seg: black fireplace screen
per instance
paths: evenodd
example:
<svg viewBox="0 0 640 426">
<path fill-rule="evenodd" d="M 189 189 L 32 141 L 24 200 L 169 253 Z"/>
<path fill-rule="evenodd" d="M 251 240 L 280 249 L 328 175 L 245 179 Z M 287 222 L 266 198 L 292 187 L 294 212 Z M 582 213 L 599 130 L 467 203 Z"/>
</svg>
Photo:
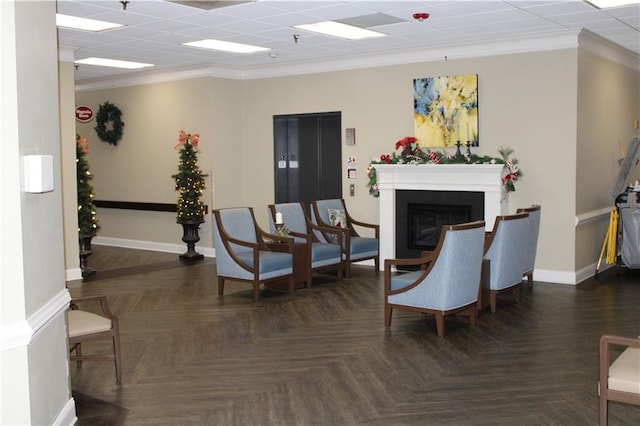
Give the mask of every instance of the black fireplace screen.
<svg viewBox="0 0 640 426">
<path fill-rule="evenodd" d="M 396 227 L 395 231 L 396 258 L 415 258 L 420 256 L 422 250 L 433 250 L 437 246 L 442 226 L 475 221 L 484 219 L 484 193 L 476 191 L 444 191 L 422 190 L 396 190 Z"/>
<path fill-rule="evenodd" d="M 413 204 L 409 203 L 407 207 L 407 244 L 409 248 L 423 250 L 433 250 L 436 246 L 438 242 L 442 226 L 470 222 L 471 214 L 471 207 L 463 205 L 445 205 Z"/>
</svg>

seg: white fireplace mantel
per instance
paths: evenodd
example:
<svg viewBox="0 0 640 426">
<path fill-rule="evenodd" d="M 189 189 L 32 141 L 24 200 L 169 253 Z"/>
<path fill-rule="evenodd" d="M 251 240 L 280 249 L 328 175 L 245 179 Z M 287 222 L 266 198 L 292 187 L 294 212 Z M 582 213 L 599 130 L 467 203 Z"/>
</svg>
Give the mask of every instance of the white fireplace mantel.
<svg viewBox="0 0 640 426">
<path fill-rule="evenodd" d="M 499 164 L 443 164 L 439 165 L 431 164 L 410 165 L 404 164 L 375 164 L 379 189 L 380 259 L 380 267 L 383 268 L 383 260 L 389 258 L 395 258 L 396 206 L 396 190 L 455 191 L 471 191 L 484 193 L 484 217 L 486 230 L 492 230 L 496 216 L 508 214 L 508 203 L 503 194 L 503 186 L 501 180 L 503 165 Z"/>
</svg>

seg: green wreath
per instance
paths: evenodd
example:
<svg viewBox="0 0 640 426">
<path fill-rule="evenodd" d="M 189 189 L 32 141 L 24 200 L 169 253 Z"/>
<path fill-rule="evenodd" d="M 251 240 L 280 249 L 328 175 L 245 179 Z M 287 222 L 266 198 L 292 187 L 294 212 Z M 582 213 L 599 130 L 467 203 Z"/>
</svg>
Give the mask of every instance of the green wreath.
<svg viewBox="0 0 640 426">
<path fill-rule="evenodd" d="M 122 138 L 124 124 L 121 119 L 122 113 L 120 109 L 107 101 L 99 107 L 99 111 L 96 115 L 96 120 L 97 126 L 94 128 L 100 140 L 104 141 L 112 145 L 117 145 L 118 141 Z M 107 127 L 107 123 L 111 123 L 109 130 Z"/>
</svg>

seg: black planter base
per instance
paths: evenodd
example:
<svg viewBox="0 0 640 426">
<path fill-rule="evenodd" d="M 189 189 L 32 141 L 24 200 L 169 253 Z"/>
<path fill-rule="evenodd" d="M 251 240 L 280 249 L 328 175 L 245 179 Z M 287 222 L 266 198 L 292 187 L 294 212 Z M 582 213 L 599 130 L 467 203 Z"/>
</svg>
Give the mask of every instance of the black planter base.
<svg viewBox="0 0 640 426">
<path fill-rule="evenodd" d="M 181 223 L 183 230 L 183 234 L 182 241 L 187 244 L 187 251 L 178 257 L 182 260 L 194 261 L 198 261 L 204 259 L 204 255 L 198 253 L 195 249 L 195 244 L 200 240 L 199 233 L 199 225 L 203 222 L 197 222 L 193 223 Z"/>
<path fill-rule="evenodd" d="M 193 252 L 188 251 L 178 256 L 181 260 L 194 261 L 202 260 L 204 259 L 204 255 L 199 253 L 194 250 Z"/>
<path fill-rule="evenodd" d="M 95 275 L 97 271 L 95 269 L 88 267 L 88 257 L 92 255 L 92 250 L 91 243 L 93 236 L 87 236 L 79 239 L 79 245 L 80 253 L 79 253 L 81 273 L 82 277 L 85 278 Z"/>
</svg>

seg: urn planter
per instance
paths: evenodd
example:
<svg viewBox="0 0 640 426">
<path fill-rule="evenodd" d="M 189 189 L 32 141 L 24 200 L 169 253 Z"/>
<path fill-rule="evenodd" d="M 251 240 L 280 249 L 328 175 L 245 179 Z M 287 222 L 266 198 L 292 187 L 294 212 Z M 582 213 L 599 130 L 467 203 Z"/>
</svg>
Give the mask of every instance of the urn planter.
<svg viewBox="0 0 640 426">
<path fill-rule="evenodd" d="M 93 269 L 88 266 L 88 258 L 92 253 L 92 248 L 91 244 L 93 236 L 91 234 L 90 236 L 79 237 L 79 252 L 81 273 L 83 278 L 85 278 L 96 274 L 96 270 Z"/>
<path fill-rule="evenodd" d="M 187 221 L 179 223 L 183 226 L 183 232 L 182 241 L 187 244 L 187 251 L 179 256 L 181 260 L 202 260 L 204 257 L 204 255 L 197 252 L 195 248 L 196 243 L 200 240 L 199 233 L 199 227 L 204 221 Z"/>
</svg>

